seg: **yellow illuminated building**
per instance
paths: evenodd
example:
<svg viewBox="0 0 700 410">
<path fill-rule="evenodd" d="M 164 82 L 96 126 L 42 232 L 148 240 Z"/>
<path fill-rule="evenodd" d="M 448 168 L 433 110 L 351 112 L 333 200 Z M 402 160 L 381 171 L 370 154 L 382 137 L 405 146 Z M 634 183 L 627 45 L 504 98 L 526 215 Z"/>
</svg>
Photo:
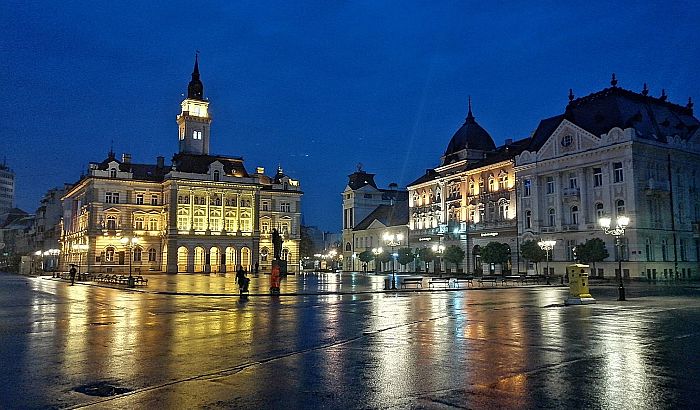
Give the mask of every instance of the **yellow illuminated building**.
<svg viewBox="0 0 700 410">
<path fill-rule="evenodd" d="M 289 273 L 298 271 L 301 212 L 300 203 L 302 193 L 299 182 L 284 174 L 280 167 L 274 176 L 266 176 L 261 166 L 253 174 L 247 171 L 240 157 L 213 155 L 209 153 L 211 119 L 199 75 L 198 61 L 196 61 L 187 96 L 181 104 L 181 113 L 177 116 L 179 152 L 173 156 L 171 165 L 165 165 L 164 157 L 158 157 L 155 164 L 133 164 L 130 154 L 123 154 L 119 160 L 111 150 L 104 161 L 90 164 L 87 174 L 63 196 L 64 211 L 61 243 L 64 268 L 71 262 L 80 265 L 82 271 L 126 273 L 130 265 L 135 272 L 156 271 L 179 272 L 232 272 L 239 265 L 251 272 L 257 263 L 261 271 L 269 270 L 273 256 L 271 233 L 276 228 L 284 239 L 281 257 L 287 261 Z"/>
</svg>

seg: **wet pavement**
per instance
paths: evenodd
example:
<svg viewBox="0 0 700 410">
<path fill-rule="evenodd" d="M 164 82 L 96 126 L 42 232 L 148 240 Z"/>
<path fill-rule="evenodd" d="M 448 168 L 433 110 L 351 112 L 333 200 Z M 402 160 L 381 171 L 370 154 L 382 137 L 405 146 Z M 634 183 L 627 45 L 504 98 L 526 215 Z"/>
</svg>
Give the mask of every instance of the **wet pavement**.
<svg viewBox="0 0 700 410">
<path fill-rule="evenodd" d="M 291 294 L 305 288 L 309 295 L 238 298 L 231 278 L 216 279 L 202 275 L 179 277 L 162 275 L 141 292 L 85 285 L 68 286 L 67 282 L 0 274 L 0 408 L 299 408 L 603 408 L 695 408 L 699 400 L 700 290 L 696 284 L 663 285 L 631 284 L 627 287 L 628 302 L 617 302 L 615 286 L 593 286 L 596 305 L 562 307 L 566 288 L 537 286 L 458 291 L 381 293 L 384 278 L 359 274 L 286 279 Z M 375 293 L 345 293 L 354 281 L 362 292 L 377 284 Z M 313 286 L 344 290 L 340 293 L 314 294 Z M 162 291 L 190 293 L 229 294 L 222 296 L 201 296 L 158 293 Z M 264 277 L 257 288 L 265 290 Z"/>
</svg>

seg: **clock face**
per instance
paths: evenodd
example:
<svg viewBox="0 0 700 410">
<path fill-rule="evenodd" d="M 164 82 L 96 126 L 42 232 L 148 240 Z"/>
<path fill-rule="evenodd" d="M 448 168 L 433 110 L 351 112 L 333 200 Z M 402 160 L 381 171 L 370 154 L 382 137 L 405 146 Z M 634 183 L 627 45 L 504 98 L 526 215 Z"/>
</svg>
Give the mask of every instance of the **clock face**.
<svg viewBox="0 0 700 410">
<path fill-rule="evenodd" d="M 562 139 L 561 141 L 561 145 L 565 147 L 569 147 L 573 142 L 573 137 L 570 135 L 565 135 Z"/>
</svg>

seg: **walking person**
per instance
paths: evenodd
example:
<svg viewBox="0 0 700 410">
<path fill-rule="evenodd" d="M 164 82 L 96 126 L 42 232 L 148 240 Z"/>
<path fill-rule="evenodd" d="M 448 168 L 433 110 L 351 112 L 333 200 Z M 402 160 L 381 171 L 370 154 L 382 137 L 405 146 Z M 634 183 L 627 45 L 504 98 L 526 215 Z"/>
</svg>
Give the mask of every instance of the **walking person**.
<svg viewBox="0 0 700 410">
<path fill-rule="evenodd" d="M 240 291 L 241 295 L 243 293 L 247 293 L 248 291 L 248 286 L 250 279 L 245 276 L 245 272 L 242 267 L 243 266 L 239 265 L 236 275 L 236 280 L 239 286 Z"/>
<path fill-rule="evenodd" d="M 77 271 L 75 267 L 77 266 L 73 264 L 71 264 L 71 269 L 70 267 L 69 273 L 71 281 L 71 285 L 74 285 L 75 278 Z"/>
</svg>

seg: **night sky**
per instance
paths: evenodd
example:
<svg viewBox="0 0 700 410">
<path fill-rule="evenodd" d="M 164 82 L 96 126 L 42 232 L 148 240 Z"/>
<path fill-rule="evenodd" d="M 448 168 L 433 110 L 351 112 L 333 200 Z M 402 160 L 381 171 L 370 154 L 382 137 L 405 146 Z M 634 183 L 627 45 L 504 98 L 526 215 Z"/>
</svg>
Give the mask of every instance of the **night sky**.
<svg viewBox="0 0 700 410">
<path fill-rule="evenodd" d="M 535 7 L 523 2 L 378 2 L 323 1 L 319 2 L 155 2 L 54 2 L 0 1 L 0 81 L 4 90 L 0 95 L 0 156 L 16 173 L 17 206 L 32 213 L 47 189 L 77 180 L 90 161 L 103 161 L 112 143 L 116 153 L 130 152 L 135 163 L 154 163 L 157 155 L 165 155 L 167 163 L 178 148 L 176 117 L 191 74 L 195 50 L 200 50 L 200 70 L 213 115 L 211 153 L 244 157 L 249 172 L 262 165 L 270 175 L 280 163 L 287 174 L 302 181 L 304 223 L 335 231 L 341 230 L 341 191 L 359 162 L 384 187 L 394 181 L 403 187 L 437 164 L 452 135 L 464 121 L 470 94 L 476 119 L 500 146 L 506 138 L 526 138 L 543 118 L 563 113 L 569 88 L 579 97 L 609 86 L 611 72 L 616 72 L 621 87 L 639 91 L 646 81 L 653 96 L 665 88 L 671 102 L 685 105 L 689 96 L 700 100 L 699 3 L 618 1 L 616 6 L 586 0 L 575 7 L 556 1 Z"/>
</svg>

